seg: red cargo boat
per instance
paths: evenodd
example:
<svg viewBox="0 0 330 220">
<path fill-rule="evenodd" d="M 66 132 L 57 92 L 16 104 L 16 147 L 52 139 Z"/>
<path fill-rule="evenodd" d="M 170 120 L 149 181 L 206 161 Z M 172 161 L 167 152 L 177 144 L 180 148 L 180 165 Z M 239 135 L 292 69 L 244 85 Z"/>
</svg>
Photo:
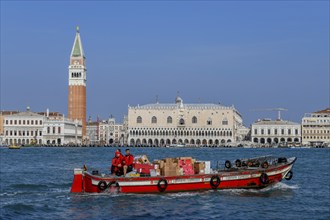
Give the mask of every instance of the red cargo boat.
<svg viewBox="0 0 330 220">
<path fill-rule="evenodd" d="M 178 175 L 174 176 L 158 176 L 130 177 L 116 176 L 104 174 L 100 174 L 94 171 L 92 172 L 79 168 L 74 169 L 74 178 L 71 190 L 72 193 L 101 193 L 109 192 L 132 193 L 152 193 L 175 192 L 212 190 L 231 189 L 260 189 L 272 185 L 285 179 L 290 180 L 293 174 L 292 169 L 293 165 L 297 157 L 287 158 L 278 158 L 267 156 L 250 159 L 238 159 L 234 162 L 226 161 L 224 168 L 213 171 L 209 174 Z"/>
</svg>

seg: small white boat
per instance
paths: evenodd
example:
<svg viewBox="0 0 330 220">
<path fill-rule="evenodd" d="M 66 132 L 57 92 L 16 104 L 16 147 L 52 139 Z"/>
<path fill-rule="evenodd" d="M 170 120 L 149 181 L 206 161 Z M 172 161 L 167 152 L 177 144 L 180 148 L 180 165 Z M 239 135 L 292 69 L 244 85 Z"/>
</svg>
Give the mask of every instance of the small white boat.
<svg viewBox="0 0 330 220">
<path fill-rule="evenodd" d="M 181 148 L 186 146 L 183 144 L 174 144 L 170 145 L 170 147 L 174 147 Z"/>
</svg>

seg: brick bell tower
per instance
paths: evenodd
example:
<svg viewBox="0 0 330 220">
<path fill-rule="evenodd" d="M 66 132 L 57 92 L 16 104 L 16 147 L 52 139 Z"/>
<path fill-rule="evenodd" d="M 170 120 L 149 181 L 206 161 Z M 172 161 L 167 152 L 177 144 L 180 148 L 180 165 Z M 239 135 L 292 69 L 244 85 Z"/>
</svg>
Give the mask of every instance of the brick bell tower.
<svg viewBox="0 0 330 220">
<path fill-rule="evenodd" d="M 69 80 L 68 103 L 68 119 L 77 119 L 82 121 L 82 134 L 84 138 L 86 134 L 86 73 L 87 75 L 86 68 L 85 56 L 84 54 L 81 40 L 79 30 L 79 26 L 76 29 L 76 34 L 73 46 L 70 57 L 69 74 Z"/>
</svg>

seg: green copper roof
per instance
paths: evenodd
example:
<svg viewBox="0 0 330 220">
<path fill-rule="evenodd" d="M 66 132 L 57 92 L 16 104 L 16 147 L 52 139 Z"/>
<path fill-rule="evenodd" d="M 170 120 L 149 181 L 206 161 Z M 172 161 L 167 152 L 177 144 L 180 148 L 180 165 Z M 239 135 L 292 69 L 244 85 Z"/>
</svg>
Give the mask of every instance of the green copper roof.
<svg viewBox="0 0 330 220">
<path fill-rule="evenodd" d="M 84 57 L 84 53 L 81 40 L 79 31 L 79 27 L 77 25 L 76 30 L 76 34 L 73 46 L 71 53 L 71 57 Z"/>
<path fill-rule="evenodd" d="M 72 54 L 72 56 L 82 56 L 82 53 L 80 49 L 80 44 L 79 39 L 77 36 L 74 44 L 74 48 Z"/>
</svg>

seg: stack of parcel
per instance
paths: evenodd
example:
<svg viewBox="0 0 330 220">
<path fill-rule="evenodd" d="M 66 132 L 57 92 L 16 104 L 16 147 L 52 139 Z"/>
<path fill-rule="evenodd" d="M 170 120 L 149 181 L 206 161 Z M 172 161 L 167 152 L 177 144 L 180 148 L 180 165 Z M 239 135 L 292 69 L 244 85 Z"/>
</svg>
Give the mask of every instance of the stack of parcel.
<svg viewBox="0 0 330 220">
<path fill-rule="evenodd" d="M 136 156 L 134 163 L 134 167 L 137 173 L 141 176 L 178 176 L 183 175 L 206 174 L 211 174 L 210 161 L 197 161 L 191 157 L 187 157 L 167 158 L 159 160 L 155 160 L 151 164 L 145 154 L 142 156 Z"/>
</svg>

